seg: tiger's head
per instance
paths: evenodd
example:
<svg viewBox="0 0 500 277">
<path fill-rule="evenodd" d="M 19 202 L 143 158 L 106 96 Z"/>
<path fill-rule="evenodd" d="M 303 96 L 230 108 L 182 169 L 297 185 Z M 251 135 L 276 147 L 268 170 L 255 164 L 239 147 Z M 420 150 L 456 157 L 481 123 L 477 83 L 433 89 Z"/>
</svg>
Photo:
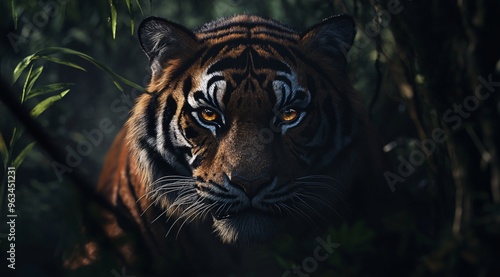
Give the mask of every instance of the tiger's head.
<svg viewBox="0 0 500 277">
<path fill-rule="evenodd" d="M 148 92 L 140 97 L 127 124 L 128 132 L 127 138 L 133 157 L 138 161 L 150 199 L 159 205 L 181 225 L 187 221 L 211 220 L 216 232 L 225 243 L 251 243 L 268 239 L 285 227 L 303 224 L 301 220 L 315 224 L 322 220 L 334 218 L 345 204 L 349 186 L 359 172 L 354 169 L 357 158 L 351 150 L 358 135 L 361 114 L 352 88 L 345 73 L 346 55 L 354 40 L 355 26 L 351 17 L 344 15 L 331 17 L 301 33 L 277 21 L 249 15 L 241 15 L 208 23 L 194 32 L 172 22 L 154 17 L 144 20 L 139 28 L 141 46 L 150 60 L 152 76 Z"/>
</svg>

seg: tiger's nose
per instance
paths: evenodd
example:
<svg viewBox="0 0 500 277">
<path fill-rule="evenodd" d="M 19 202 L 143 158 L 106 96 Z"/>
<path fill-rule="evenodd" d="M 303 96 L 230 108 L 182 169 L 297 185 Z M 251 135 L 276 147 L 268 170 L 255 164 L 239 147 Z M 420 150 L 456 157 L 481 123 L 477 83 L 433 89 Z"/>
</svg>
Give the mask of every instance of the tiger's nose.
<svg viewBox="0 0 500 277">
<path fill-rule="evenodd" d="M 236 175 L 233 175 L 229 177 L 229 184 L 235 187 L 244 191 L 247 196 L 252 197 L 253 197 L 258 193 L 260 189 L 267 185 L 271 183 L 272 178 L 266 176 L 264 177 L 249 178 Z"/>
</svg>

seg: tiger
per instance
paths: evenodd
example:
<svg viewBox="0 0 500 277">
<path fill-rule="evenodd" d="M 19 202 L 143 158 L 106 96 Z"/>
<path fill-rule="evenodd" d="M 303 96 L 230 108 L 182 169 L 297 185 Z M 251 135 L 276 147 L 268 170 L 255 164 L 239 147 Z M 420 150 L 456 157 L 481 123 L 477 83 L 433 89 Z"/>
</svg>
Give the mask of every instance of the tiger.
<svg viewBox="0 0 500 277">
<path fill-rule="evenodd" d="M 254 248 L 286 233 L 297 238 L 355 215 L 381 188 L 375 185 L 382 175 L 383 154 L 374 129 L 370 124 L 360 97 L 349 80 L 347 55 L 354 42 L 356 27 L 353 17 L 343 14 L 329 17 L 302 32 L 276 20 L 253 15 L 243 14 L 212 21 L 193 31 L 177 23 L 155 16 L 144 19 L 137 30 L 140 44 L 150 63 L 151 77 L 145 93 L 139 96 L 123 128 L 116 137 L 106 157 L 97 188 L 98 192 L 122 214 L 122 219 L 109 211 L 102 211 L 104 231 L 111 240 L 117 241 L 121 262 L 131 269 L 135 263 L 150 268 L 158 268 L 166 258 L 190 262 L 178 272 L 231 272 L 252 263 Z M 123 219 L 129 219 L 137 228 L 140 238 L 130 238 L 131 233 Z"/>
</svg>

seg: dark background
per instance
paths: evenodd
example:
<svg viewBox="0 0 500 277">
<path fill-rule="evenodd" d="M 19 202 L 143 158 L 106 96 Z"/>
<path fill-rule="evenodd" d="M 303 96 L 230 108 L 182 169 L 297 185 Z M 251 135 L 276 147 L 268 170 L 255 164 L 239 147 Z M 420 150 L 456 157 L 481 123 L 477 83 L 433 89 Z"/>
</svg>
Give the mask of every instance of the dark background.
<svg viewBox="0 0 500 277">
<path fill-rule="evenodd" d="M 28 111 L 49 97 L 57 95 L 62 89 L 28 99 L 13 111 L 7 108 L 20 104 L 29 66 L 12 85 L 13 71 L 22 59 L 45 47 L 64 47 L 85 53 L 115 73 L 141 86 L 145 86 L 149 77 L 147 59 L 140 49 L 136 35 L 136 28 L 142 19 L 151 15 L 160 16 L 193 28 L 218 17 L 246 13 L 275 18 L 302 30 L 336 13 L 349 13 L 357 20 L 358 36 L 349 56 L 350 79 L 362 96 L 373 123 L 378 128 L 386 152 L 394 164 L 388 187 L 408 194 L 408 201 L 425 221 L 413 220 L 395 223 L 403 231 L 397 255 L 410 262 L 407 270 L 414 276 L 500 276 L 500 172 L 499 151 L 500 84 L 486 87 L 484 82 L 500 80 L 499 2 L 494 0 L 426 1 L 391 1 L 291 0 L 252 1 L 232 0 L 190 1 L 180 0 L 158 1 L 113 1 L 25 0 L 21 1 L 3 1 L 0 5 L 0 69 L 2 80 L 8 84 L 1 87 L 3 96 L 0 105 L 0 131 L 7 150 L 2 156 L 1 180 L 0 271 L 3 276 L 45 276 L 62 275 L 61 261 L 67 254 L 67 247 L 80 240 L 80 226 L 91 221 L 100 202 L 92 197 L 91 186 L 95 185 L 107 150 L 123 123 L 133 100 L 139 92 L 79 56 L 55 51 L 48 56 L 61 59 L 58 64 L 43 57 L 32 62 L 34 71 L 43 65 L 43 70 L 31 90 L 56 83 L 71 83 L 69 93 L 32 121 L 41 128 L 30 128 L 11 144 L 13 131 L 26 130 L 25 122 L 19 121 L 23 110 Z M 360 223 L 330 230 L 341 247 L 310 276 L 367 276 L 356 261 L 357 254 L 385 252 L 371 245 L 372 233 Z M 38 142 L 16 169 L 16 271 L 7 270 L 5 257 L 7 249 L 6 204 L 6 167 L 12 165 L 26 146 L 34 141 Z M 291 244 L 303 244 L 304 249 L 314 249 L 314 242 L 284 241 L 274 245 L 277 254 L 266 253 L 286 270 L 307 258 L 287 252 Z M 86 143 L 90 146 L 66 173 L 58 175 L 54 169 L 54 161 L 64 162 L 68 153 Z M 123 273 L 111 263 L 99 269 L 100 276 L 115 276 Z M 98 140 L 92 141 L 85 135 L 89 132 L 101 132 Z M 70 62 L 87 69 L 81 70 L 61 64 Z M 115 86 L 114 81 L 119 83 L 123 92 Z M 428 152 L 422 151 L 422 144 L 427 146 Z"/>
</svg>

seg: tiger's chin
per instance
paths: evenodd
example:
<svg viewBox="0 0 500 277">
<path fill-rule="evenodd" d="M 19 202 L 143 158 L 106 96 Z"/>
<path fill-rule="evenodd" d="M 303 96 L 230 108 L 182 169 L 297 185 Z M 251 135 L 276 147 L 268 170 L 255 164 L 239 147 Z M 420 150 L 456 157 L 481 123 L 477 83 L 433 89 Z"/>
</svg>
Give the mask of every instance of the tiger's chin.
<svg viewBox="0 0 500 277">
<path fill-rule="evenodd" d="M 274 237 L 278 232 L 282 223 L 280 219 L 267 214 L 255 211 L 248 211 L 234 215 L 218 216 L 213 215 L 213 226 L 216 233 L 224 244 L 243 245 L 249 245 L 268 241 Z"/>
</svg>

